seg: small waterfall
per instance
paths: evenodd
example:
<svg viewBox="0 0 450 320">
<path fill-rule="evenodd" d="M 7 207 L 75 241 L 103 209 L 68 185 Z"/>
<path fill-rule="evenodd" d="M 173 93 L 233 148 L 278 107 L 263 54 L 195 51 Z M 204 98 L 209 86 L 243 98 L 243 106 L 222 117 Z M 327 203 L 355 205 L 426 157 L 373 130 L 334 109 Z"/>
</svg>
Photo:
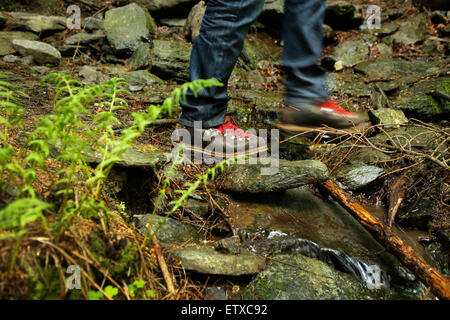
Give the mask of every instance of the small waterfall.
<svg viewBox="0 0 450 320">
<path fill-rule="evenodd" d="M 371 289 L 389 288 L 390 276 L 377 265 L 365 262 L 336 250 L 328 248 L 322 248 L 312 241 L 300 238 L 285 237 L 285 233 L 271 232 L 269 237 L 263 240 L 255 240 L 247 242 L 248 248 L 255 252 L 262 253 L 288 253 L 297 252 L 306 256 L 312 258 L 322 261 L 331 267 L 339 271 L 349 274 L 366 283 L 367 287 Z"/>
</svg>

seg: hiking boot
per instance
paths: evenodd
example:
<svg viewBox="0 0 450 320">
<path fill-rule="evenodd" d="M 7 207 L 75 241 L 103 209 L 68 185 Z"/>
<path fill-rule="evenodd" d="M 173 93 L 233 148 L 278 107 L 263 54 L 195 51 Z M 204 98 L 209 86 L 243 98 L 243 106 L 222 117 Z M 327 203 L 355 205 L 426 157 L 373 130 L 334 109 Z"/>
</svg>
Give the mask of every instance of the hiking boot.
<svg viewBox="0 0 450 320">
<path fill-rule="evenodd" d="M 361 114 L 348 111 L 340 107 L 337 102 L 330 100 L 325 101 L 327 102 L 316 105 L 310 104 L 299 104 L 293 105 L 287 104 L 282 108 L 280 114 L 282 123 L 276 126 L 287 131 L 306 131 L 325 126 L 331 127 L 337 129 L 351 129 L 359 126 L 368 121 L 368 117 Z"/>
<path fill-rule="evenodd" d="M 248 156 L 255 155 L 268 149 L 266 141 L 262 138 L 247 132 L 239 128 L 234 120 L 231 116 L 226 116 L 225 119 L 229 118 L 229 121 L 215 128 L 206 128 L 186 127 L 179 124 L 172 134 L 172 143 L 174 146 L 183 145 L 186 150 L 201 153 L 208 156 L 220 158 L 230 158 L 240 156 Z"/>
</svg>

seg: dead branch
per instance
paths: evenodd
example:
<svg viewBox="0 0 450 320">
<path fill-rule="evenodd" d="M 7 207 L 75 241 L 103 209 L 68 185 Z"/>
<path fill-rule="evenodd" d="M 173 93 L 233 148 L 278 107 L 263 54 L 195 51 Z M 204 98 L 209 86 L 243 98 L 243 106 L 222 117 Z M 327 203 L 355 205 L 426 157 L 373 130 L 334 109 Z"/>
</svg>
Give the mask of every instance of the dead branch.
<svg viewBox="0 0 450 320">
<path fill-rule="evenodd" d="M 436 270 L 424 261 L 421 257 L 417 255 L 411 247 L 406 244 L 398 237 L 387 232 L 386 227 L 379 221 L 375 218 L 359 204 L 350 199 L 348 195 L 330 180 L 320 183 L 320 187 L 335 198 L 338 202 L 346 208 L 352 216 L 366 228 L 374 237 L 377 241 L 385 247 L 393 254 L 420 279 L 429 287 L 432 293 L 440 299 L 446 300 L 450 300 L 450 284 L 448 279 L 444 277 Z"/>
</svg>

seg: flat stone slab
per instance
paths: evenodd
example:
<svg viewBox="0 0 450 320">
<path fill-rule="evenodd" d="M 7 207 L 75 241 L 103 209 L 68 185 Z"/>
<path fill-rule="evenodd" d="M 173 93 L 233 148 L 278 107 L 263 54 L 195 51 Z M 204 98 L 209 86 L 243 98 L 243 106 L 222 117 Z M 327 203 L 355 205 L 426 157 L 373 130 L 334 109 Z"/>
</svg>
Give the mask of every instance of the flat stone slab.
<svg viewBox="0 0 450 320">
<path fill-rule="evenodd" d="M 202 238 L 201 234 L 198 228 L 193 225 L 189 224 L 170 218 L 168 218 L 160 227 L 159 221 L 165 218 L 156 214 L 153 218 L 151 214 L 146 214 L 144 215 L 134 215 L 133 217 L 134 223 L 139 232 L 145 235 L 147 232 L 147 224 L 150 223 L 152 230 L 157 232 L 156 233 L 157 238 L 161 245 L 166 247 L 175 244 L 181 245 L 187 243 L 199 243 Z"/>
<path fill-rule="evenodd" d="M 61 54 L 57 49 L 50 45 L 46 43 L 38 41 L 26 40 L 13 40 L 12 44 L 15 49 L 20 52 L 24 57 L 29 55 L 33 56 L 35 62 L 39 64 L 47 64 L 58 65 L 61 59 Z"/>
<path fill-rule="evenodd" d="M 172 250 L 169 253 L 180 260 L 183 267 L 188 270 L 191 270 L 206 274 L 227 275 L 234 276 L 249 275 L 261 272 L 265 265 L 265 259 L 258 255 L 248 252 L 250 251 L 242 250 L 240 254 L 226 254 L 216 251 L 213 247 L 207 246 L 194 246 Z"/>
<path fill-rule="evenodd" d="M 359 164 L 354 164 L 345 166 L 340 168 L 334 172 L 333 177 L 336 181 L 339 186 L 345 190 L 356 190 L 364 187 L 368 185 L 373 182 L 386 172 L 383 169 L 376 166 L 361 163 Z"/>
<path fill-rule="evenodd" d="M 263 169 L 269 170 L 271 165 L 253 164 L 238 164 L 232 167 L 231 171 L 227 172 L 224 177 L 217 184 L 218 188 L 226 192 L 241 193 L 254 193 L 277 192 L 298 187 L 302 185 L 323 181 L 328 178 L 328 170 L 325 164 L 319 161 L 311 160 L 303 160 L 295 161 L 279 160 L 279 164 L 278 168 L 272 168 L 274 174 L 263 174 Z"/>
</svg>

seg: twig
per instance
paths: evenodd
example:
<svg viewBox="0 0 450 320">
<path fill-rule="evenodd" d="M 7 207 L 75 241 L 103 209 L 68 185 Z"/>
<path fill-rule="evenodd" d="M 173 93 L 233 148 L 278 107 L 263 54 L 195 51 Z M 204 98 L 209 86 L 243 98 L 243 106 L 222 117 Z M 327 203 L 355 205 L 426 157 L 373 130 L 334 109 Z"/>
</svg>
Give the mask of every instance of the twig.
<svg viewBox="0 0 450 320">
<path fill-rule="evenodd" d="M 160 267 L 167 286 L 167 288 L 170 294 L 175 295 L 176 293 L 172 280 L 171 275 L 168 269 L 167 265 L 163 256 L 160 249 L 161 248 L 158 240 L 155 233 L 153 233 L 150 223 L 147 224 L 148 231 L 151 235 L 152 240 Z"/>
</svg>

